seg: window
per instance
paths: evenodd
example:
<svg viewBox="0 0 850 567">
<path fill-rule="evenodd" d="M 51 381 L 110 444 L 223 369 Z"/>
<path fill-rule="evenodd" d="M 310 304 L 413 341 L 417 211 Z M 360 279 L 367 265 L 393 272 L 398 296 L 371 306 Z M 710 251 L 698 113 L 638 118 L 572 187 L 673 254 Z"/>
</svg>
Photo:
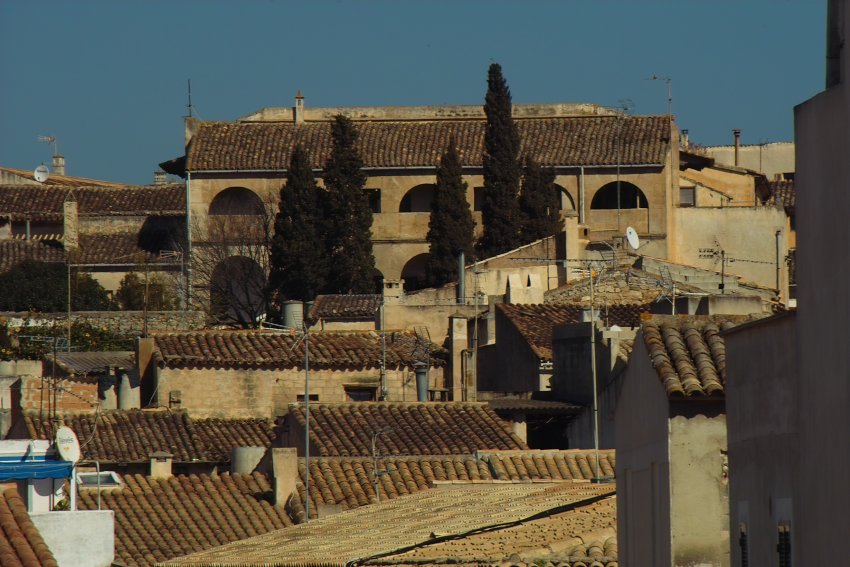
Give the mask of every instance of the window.
<svg viewBox="0 0 850 567">
<path fill-rule="evenodd" d="M 790 524 L 786 523 L 778 525 L 778 539 L 777 550 L 779 557 L 779 567 L 791 567 L 791 539 Z"/>
<path fill-rule="evenodd" d="M 377 397 L 376 398 L 377 388 L 375 387 L 345 387 L 346 401 L 361 402 L 376 401 Z"/>
<path fill-rule="evenodd" d="M 319 400 L 319 395 L 317 394 L 310 394 L 309 397 L 310 402 L 318 402 Z M 305 402 L 305 398 L 304 394 L 298 394 L 296 398 L 297 402 L 299 403 L 303 403 Z"/>
<path fill-rule="evenodd" d="M 741 567 L 749 567 L 749 549 L 747 535 L 747 528 L 746 524 L 740 524 L 739 529 L 739 544 L 741 556 Z"/>
<path fill-rule="evenodd" d="M 112 471 L 98 472 L 81 472 L 77 473 L 77 483 L 82 488 L 98 488 L 98 475 L 100 478 L 99 486 L 102 488 L 113 488 L 120 487 L 122 484 L 120 479 L 116 473 Z"/>
<path fill-rule="evenodd" d="M 594 195 L 591 202 L 591 209 L 644 209 L 648 208 L 648 202 L 643 192 L 634 184 L 624 181 L 618 182 L 614 181 L 607 184 L 600 188 Z"/>
<path fill-rule="evenodd" d="M 680 190 L 680 207 L 691 207 L 695 206 L 695 187 L 681 187 Z"/>
<path fill-rule="evenodd" d="M 478 187 L 474 187 L 473 195 L 474 195 L 473 199 L 474 201 L 473 205 L 473 209 L 476 213 L 482 211 L 483 207 L 484 193 L 485 187 L 480 186 Z"/>
<path fill-rule="evenodd" d="M 373 213 L 381 213 L 381 190 L 377 188 L 367 188 L 363 190 L 366 192 L 370 208 Z"/>
</svg>

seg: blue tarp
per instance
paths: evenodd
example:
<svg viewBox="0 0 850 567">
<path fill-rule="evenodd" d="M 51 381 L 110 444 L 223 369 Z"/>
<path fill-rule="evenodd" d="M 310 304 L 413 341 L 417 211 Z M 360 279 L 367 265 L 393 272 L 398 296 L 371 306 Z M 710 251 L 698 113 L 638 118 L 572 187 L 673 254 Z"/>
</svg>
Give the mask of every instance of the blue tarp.
<svg viewBox="0 0 850 567">
<path fill-rule="evenodd" d="M 64 478 L 70 478 L 72 469 L 73 463 L 64 461 L 54 460 L 24 460 L 12 461 L 4 459 L 0 461 L 0 481 L 31 479 Z"/>
</svg>

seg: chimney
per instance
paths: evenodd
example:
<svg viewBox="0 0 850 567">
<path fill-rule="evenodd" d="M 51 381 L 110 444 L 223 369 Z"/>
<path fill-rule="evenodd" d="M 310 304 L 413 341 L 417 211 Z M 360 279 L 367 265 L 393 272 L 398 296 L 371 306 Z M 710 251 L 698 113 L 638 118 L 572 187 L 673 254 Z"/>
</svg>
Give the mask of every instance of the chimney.
<svg viewBox="0 0 850 567">
<path fill-rule="evenodd" d="M 733 129 L 734 141 L 734 165 L 739 167 L 739 160 L 740 140 L 741 130 L 736 128 L 737 129 Z"/>
<path fill-rule="evenodd" d="M 58 155 L 54 155 L 52 159 L 53 159 L 53 174 L 61 176 L 67 175 L 65 173 L 65 160 L 64 156 Z"/>
<path fill-rule="evenodd" d="M 169 453 L 161 451 L 157 451 L 150 455 L 150 477 L 153 479 L 167 479 L 172 477 L 172 465 L 173 455 Z"/>
<path fill-rule="evenodd" d="M 295 98 L 294 117 L 294 121 L 296 126 L 304 123 L 304 97 L 301 91 L 299 89 Z"/>
<path fill-rule="evenodd" d="M 73 193 L 69 192 L 63 204 L 63 246 L 68 251 L 75 250 L 79 247 L 78 226 L 78 211 L 77 202 L 74 198 Z"/>
<path fill-rule="evenodd" d="M 414 365 L 414 372 L 416 381 L 417 395 L 417 402 L 425 402 L 429 401 L 428 392 L 428 365 L 422 362 L 416 362 Z"/>
<path fill-rule="evenodd" d="M 452 398 L 453 401 L 461 401 L 465 400 L 463 388 L 463 364 L 464 350 L 468 349 L 468 322 L 466 316 L 460 313 L 456 313 L 450 316 L 450 333 L 449 337 L 451 358 L 450 363 Z"/>
<path fill-rule="evenodd" d="M 280 448 L 272 447 L 272 462 L 274 482 L 274 497 L 276 506 L 284 506 L 287 502 L 290 496 L 296 492 L 296 484 L 299 478 L 298 465 L 297 449 L 293 447 Z"/>
<path fill-rule="evenodd" d="M 154 185 L 163 185 L 167 184 L 167 173 L 161 170 L 154 171 Z"/>
<path fill-rule="evenodd" d="M 404 294 L 403 290 L 404 280 L 391 280 L 384 277 L 382 290 L 383 296 L 383 303 L 386 305 L 390 305 L 399 304 Z"/>
<path fill-rule="evenodd" d="M 684 128 L 681 132 L 681 138 L 680 136 L 681 145 L 682 147 L 687 149 L 689 146 L 689 130 Z"/>
<path fill-rule="evenodd" d="M 156 365 L 153 359 L 155 347 L 154 339 L 149 337 L 138 337 L 135 342 L 135 350 L 138 381 L 135 385 L 139 392 L 140 398 L 145 400 L 145 405 L 149 405 L 158 406 L 158 399 L 154 399 L 156 392 Z M 119 389 L 119 404 L 123 405 L 121 398 L 124 389 Z"/>
</svg>

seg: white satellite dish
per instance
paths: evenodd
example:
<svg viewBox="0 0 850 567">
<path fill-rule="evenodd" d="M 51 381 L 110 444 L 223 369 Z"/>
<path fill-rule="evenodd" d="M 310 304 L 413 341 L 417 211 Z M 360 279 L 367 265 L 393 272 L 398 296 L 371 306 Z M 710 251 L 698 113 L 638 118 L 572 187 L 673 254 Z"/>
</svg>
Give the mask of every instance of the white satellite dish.
<svg viewBox="0 0 850 567">
<path fill-rule="evenodd" d="M 626 230 L 626 238 L 630 247 L 634 250 L 637 250 L 640 246 L 640 239 L 637 232 L 633 227 L 629 226 Z"/>
<path fill-rule="evenodd" d="M 77 437 L 73 430 L 66 426 L 60 426 L 56 433 L 55 442 L 58 453 L 63 460 L 75 463 L 80 460 L 81 452 L 80 444 Z"/>
<path fill-rule="evenodd" d="M 48 168 L 43 164 L 36 167 L 33 173 L 34 178 L 37 182 L 42 183 L 46 181 L 49 177 L 50 173 Z"/>
</svg>

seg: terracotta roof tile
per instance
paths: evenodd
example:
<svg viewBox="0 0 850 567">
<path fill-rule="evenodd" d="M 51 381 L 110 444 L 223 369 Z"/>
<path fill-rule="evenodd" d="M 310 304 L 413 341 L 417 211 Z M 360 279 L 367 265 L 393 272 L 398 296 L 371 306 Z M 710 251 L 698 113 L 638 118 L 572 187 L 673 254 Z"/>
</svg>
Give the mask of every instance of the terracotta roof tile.
<svg viewBox="0 0 850 567">
<path fill-rule="evenodd" d="M 535 516 L 546 516 L 563 512 L 564 507 L 583 508 L 613 495 L 614 485 L 596 485 L 588 483 L 526 484 L 473 484 L 423 491 L 401 498 L 386 500 L 363 509 L 347 510 L 331 516 L 166 562 L 165 565 L 218 565 L 317 566 L 344 565 L 353 560 L 367 564 L 381 556 L 397 554 L 399 549 L 427 546 L 442 536 L 456 536 L 517 526 Z M 539 534 L 535 545 L 544 534 Z"/>
<path fill-rule="evenodd" d="M 58 563 L 29 516 L 26 504 L 15 488 L 5 488 L 0 495 L 0 565 L 7 567 L 58 567 Z"/>
<path fill-rule="evenodd" d="M 590 480 L 596 477 L 596 463 L 595 452 L 591 450 L 525 450 L 523 451 L 478 451 L 478 457 L 489 465 L 495 478 L 502 480 L 540 481 L 583 480 Z M 600 476 L 612 478 L 615 474 L 615 451 L 610 450 L 599 450 Z"/>
<path fill-rule="evenodd" d="M 768 182 L 769 191 L 765 195 L 761 195 L 762 199 L 762 204 L 778 206 L 784 208 L 789 215 L 793 215 L 796 207 L 796 189 L 794 180 L 775 180 Z"/>
<path fill-rule="evenodd" d="M 183 332 L 154 334 L 159 356 L 164 366 L 174 368 L 264 368 L 287 369 L 302 368 L 304 363 L 304 341 L 297 336 L 284 333 L 268 331 L 189 331 Z M 372 331 L 342 333 L 316 332 L 310 334 L 310 367 L 317 369 L 354 369 L 379 368 L 381 360 L 381 345 L 380 334 Z M 417 350 L 419 343 L 414 335 L 406 333 L 391 333 L 386 336 L 386 368 L 399 368 L 410 367 L 420 360 Z M 437 345 L 431 345 L 432 354 L 431 365 L 439 366 L 444 363 L 439 358 L 442 351 Z"/>
<path fill-rule="evenodd" d="M 524 305 L 514 304 L 497 304 L 497 308 L 524 338 L 527 344 L 542 361 L 553 361 L 552 340 L 554 327 L 562 324 L 583 322 L 584 308 L 575 305 L 545 304 Z M 649 312 L 648 305 L 614 305 L 606 308 L 597 308 L 600 319 L 608 325 L 618 325 L 622 327 L 639 327 L 641 313 Z"/>
<path fill-rule="evenodd" d="M 485 403 L 438 402 L 421 403 L 356 402 L 344 404 L 325 404 L 311 405 L 310 414 L 311 421 L 310 432 L 311 445 L 317 456 L 371 456 L 371 437 L 375 431 L 389 428 L 388 432 L 378 437 L 377 446 L 382 455 L 468 455 L 482 449 L 526 449 L 525 445 Z M 304 406 L 292 404 L 290 408 L 290 417 L 303 429 L 306 423 Z"/>
<path fill-rule="evenodd" d="M 521 412 L 526 414 L 545 415 L 573 415 L 579 413 L 582 408 L 580 406 L 558 401 L 532 399 L 510 398 L 499 398 L 486 401 L 488 405 L 498 414 L 508 415 L 512 413 Z"/>
<path fill-rule="evenodd" d="M 72 176 L 51 174 L 46 182 L 40 183 L 35 186 L 61 186 L 84 187 L 101 187 L 122 188 L 127 186 L 123 183 Z M 7 173 L 30 181 L 35 185 L 33 170 L 27 170 L 18 168 L 4 167 L 0 167 L 0 173 Z"/>
<path fill-rule="evenodd" d="M 355 319 L 374 318 L 380 307 L 382 295 L 376 294 L 365 294 L 359 295 L 354 294 L 350 295 L 318 295 L 309 314 L 309 319 L 313 320 L 324 319 Z"/>
<path fill-rule="evenodd" d="M 541 165 L 617 165 L 617 136 L 621 141 L 620 164 L 663 164 L 670 135 L 669 117 L 664 116 L 647 116 L 619 118 L 612 116 L 562 117 L 516 119 L 521 141 L 520 154 L 533 154 Z M 192 171 L 215 170 L 284 170 L 288 165 L 291 153 L 296 144 L 301 144 L 309 151 L 314 167 L 319 168 L 328 160 L 331 145 L 330 122 L 305 123 L 297 126 L 291 123 L 206 122 L 200 124 L 188 148 L 187 170 Z M 459 120 L 357 122 L 358 146 L 366 167 L 435 167 L 451 137 L 455 139 L 463 166 L 481 167 L 485 124 L 483 119 Z"/>
<path fill-rule="evenodd" d="M 207 462 L 212 463 L 226 463 L 230 461 L 232 448 L 240 446 L 270 446 L 274 437 L 272 424 L 262 419 L 218 419 L 192 420 L 185 411 L 151 410 L 112 410 L 97 413 L 69 414 L 61 416 L 64 424 L 73 429 L 82 442 L 92 438 L 83 448 L 82 460 L 90 462 L 96 460 L 102 463 L 147 463 L 152 453 L 162 451 L 172 454 L 175 463 Z M 47 421 L 39 416 L 39 412 L 26 412 L 23 417 L 29 438 L 47 438 Z"/>
<path fill-rule="evenodd" d="M 61 219 L 63 215 L 63 204 L 69 193 L 73 193 L 78 205 L 78 212 L 81 217 L 92 216 L 166 215 L 170 216 L 185 215 L 185 184 L 169 184 L 160 186 L 114 187 L 84 187 L 78 186 L 71 188 L 55 185 L 0 185 L 0 217 L 10 216 L 14 219 L 22 219 L 29 215 L 44 219 L 50 218 Z"/>
<path fill-rule="evenodd" d="M 723 395 L 725 384 L 725 341 L 720 332 L 736 325 L 734 321 L 723 317 L 657 317 L 643 325 L 641 332 L 650 360 L 669 396 L 683 397 Z"/>
<path fill-rule="evenodd" d="M 22 262 L 29 260 L 41 262 L 66 262 L 67 254 L 59 242 L 53 241 L 0 240 L 0 273 L 6 272 Z"/>
<path fill-rule="evenodd" d="M 272 505 L 274 487 L 265 475 L 258 473 L 243 475 L 226 473 L 221 475 L 180 475 L 165 479 L 156 479 L 139 475 L 123 475 L 124 486 L 117 489 L 104 490 L 101 494 L 101 508 L 113 510 L 115 514 L 116 562 L 129 567 L 147 567 L 168 559 L 266 533 L 293 525 L 284 508 Z M 96 490 L 79 490 L 78 504 L 81 509 L 96 510 L 98 506 Z"/>
</svg>

